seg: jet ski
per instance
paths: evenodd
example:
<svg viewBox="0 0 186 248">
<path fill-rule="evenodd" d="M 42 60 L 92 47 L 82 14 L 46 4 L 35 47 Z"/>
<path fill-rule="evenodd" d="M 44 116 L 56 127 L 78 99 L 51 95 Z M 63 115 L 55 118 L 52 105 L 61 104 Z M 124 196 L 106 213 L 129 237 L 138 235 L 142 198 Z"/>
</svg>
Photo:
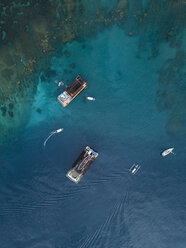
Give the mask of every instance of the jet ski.
<svg viewBox="0 0 186 248">
<path fill-rule="evenodd" d="M 174 154 L 175 154 L 173 151 L 174 148 L 170 148 L 165 150 L 160 154 L 164 157 L 171 153 Z"/>
</svg>

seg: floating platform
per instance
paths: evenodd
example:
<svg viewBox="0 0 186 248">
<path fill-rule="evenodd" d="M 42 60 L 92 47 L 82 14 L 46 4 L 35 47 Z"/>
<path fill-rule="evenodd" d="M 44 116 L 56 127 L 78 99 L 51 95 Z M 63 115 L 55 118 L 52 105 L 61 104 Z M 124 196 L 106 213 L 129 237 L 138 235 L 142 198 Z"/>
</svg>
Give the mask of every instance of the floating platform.
<svg viewBox="0 0 186 248">
<path fill-rule="evenodd" d="M 74 81 L 73 81 L 71 85 L 68 86 L 64 92 L 60 94 L 57 98 L 61 104 L 62 104 L 64 108 L 65 107 L 78 95 L 81 91 L 87 87 L 87 83 L 79 76 L 78 75 Z"/>
<path fill-rule="evenodd" d="M 69 179 L 76 183 L 78 183 L 84 175 L 89 168 L 93 161 L 97 158 L 98 154 L 97 152 L 96 152 L 88 146 L 87 146 L 80 155 L 75 162 L 72 167 L 68 172 L 66 175 Z"/>
</svg>

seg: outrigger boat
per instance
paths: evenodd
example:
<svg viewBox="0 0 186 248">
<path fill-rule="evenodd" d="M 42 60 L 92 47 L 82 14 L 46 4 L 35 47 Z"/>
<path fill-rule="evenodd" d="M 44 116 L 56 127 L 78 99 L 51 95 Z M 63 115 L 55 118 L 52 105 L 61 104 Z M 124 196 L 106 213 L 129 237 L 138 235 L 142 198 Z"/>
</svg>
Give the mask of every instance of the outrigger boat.
<svg viewBox="0 0 186 248">
<path fill-rule="evenodd" d="M 129 172 L 130 170 L 133 175 L 136 174 L 138 170 L 139 170 L 141 166 L 137 164 L 138 165 L 134 164 L 133 164 L 129 170 Z"/>
<path fill-rule="evenodd" d="M 166 156 L 171 153 L 174 154 L 175 154 L 173 151 L 174 148 L 171 148 L 164 150 L 161 154 L 163 157 Z"/>
<path fill-rule="evenodd" d="M 79 76 L 78 75 L 74 81 L 73 81 L 71 85 L 67 87 L 65 91 L 58 96 L 57 98 L 61 104 L 62 104 L 64 108 L 65 107 L 80 93 L 83 89 L 87 87 L 87 83 Z"/>
</svg>

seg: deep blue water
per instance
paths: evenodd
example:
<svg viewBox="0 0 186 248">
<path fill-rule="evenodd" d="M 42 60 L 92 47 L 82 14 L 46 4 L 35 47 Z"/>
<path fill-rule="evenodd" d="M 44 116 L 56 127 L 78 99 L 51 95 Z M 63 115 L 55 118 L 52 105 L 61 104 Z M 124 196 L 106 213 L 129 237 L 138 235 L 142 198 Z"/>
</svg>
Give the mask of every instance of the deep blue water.
<svg viewBox="0 0 186 248">
<path fill-rule="evenodd" d="M 37 90 L 31 109 L 29 122 L 22 127 L 22 132 L 17 141 L 1 145 L 0 161 L 0 247 L 31 248 L 84 248 L 88 247 L 109 248 L 182 248 L 186 247 L 185 224 L 185 178 L 186 174 L 185 163 L 185 122 L 181 116 L 185 110 L 180 113 L 178 103 L 174 108 L 167 111 L 160 110 L 165 100 L 158 97 L 157 91 L 165 87 L 158 81 L 163 67 L 165 75 L 170 73 L 165 65 L 172 61 L 176 64 L 178 48 L 170 48 L 166 42 L 159 43 L 159 55 L 151 59 L 151 53 L 147 47 L 139 57 L 139 37 L 129 37 L 122 29 L 115 25 L 90 38 L 80 41 L 74 41 L 66 45 L 66 50 L 71 56 L 53 56 L 51 60 L 50 69 L 57 73 L 47 78 L 47 82 L 42 80 L 42 75 L 47 72 L 41 71 L 38 80 Z M 65 176 L 74 161 L 86 145 L 93 147 L 100 154 L 80 183 L 76 185 L 69 180 Z M 56 99 L 57 93 L 63 91 L 65 87 L 58 87 L 54 80 L 62 80 L 67 84 L 79 74 L 88 82 L 88 86 L 68 107 L 63 108 Z M 63 133 L 53 136 L 48 142 L 44 150 L 43 143 L 50 131 L 64 127 Z M 159 155 L 162 150 L 173 146 L 177 156 L 171 155 L 163 158 Z M 133 163 L 138 163 L 142 166 L 136 175 L 131 175 L 128 170 Z M 177 120 L 178 116 L 183 120 L 180 125 L 172 123 L 172 118 Z M 87 102 L 85 96 L 92 96 L 96 98 L 95 102 Z M 174 90 L 175 84 L 168 86 L 167 95 Z M 173 94 L 179 98 L 179 86 L 178 91 Z M 41 113 L 36 112 L 37 108 L 42 109 Z"/>
</svg>

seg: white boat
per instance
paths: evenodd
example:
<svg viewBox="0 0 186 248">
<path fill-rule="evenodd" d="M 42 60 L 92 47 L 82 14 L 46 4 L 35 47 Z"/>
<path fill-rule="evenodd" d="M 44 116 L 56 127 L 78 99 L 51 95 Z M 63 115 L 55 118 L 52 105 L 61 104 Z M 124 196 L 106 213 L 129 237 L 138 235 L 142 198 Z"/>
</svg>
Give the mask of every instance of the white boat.
<svg viewBox="0 0 186 248">
<path fill-rule="evenodd" d="M 174 148 L 171 148 L 164 150 L 161 154 L 163 157 L 166 156 L 171 153 L 174 154 L 175 154 L 173 151 Z"/>
<path fill-rule="evenodd" d="M 138 165 L 134 164 L 133 164 L 129 170 L 129 172 L 130 170 L 133 175 L 136 174 L 138 170 L 139 170 L 141 166 L 137 164 Z"/>
<path fill-rule="evenodd" d="M 93 97 L 86 97 L 87 100 L 91 101 L 95 101 L 95 98 Z"/>
<path fill-rule="evenodd" d="M 63 131 L 63 128 L 59 128 L 61 129 L 58 129 L 54 132 L 58 133 Z"/>
</svg>

